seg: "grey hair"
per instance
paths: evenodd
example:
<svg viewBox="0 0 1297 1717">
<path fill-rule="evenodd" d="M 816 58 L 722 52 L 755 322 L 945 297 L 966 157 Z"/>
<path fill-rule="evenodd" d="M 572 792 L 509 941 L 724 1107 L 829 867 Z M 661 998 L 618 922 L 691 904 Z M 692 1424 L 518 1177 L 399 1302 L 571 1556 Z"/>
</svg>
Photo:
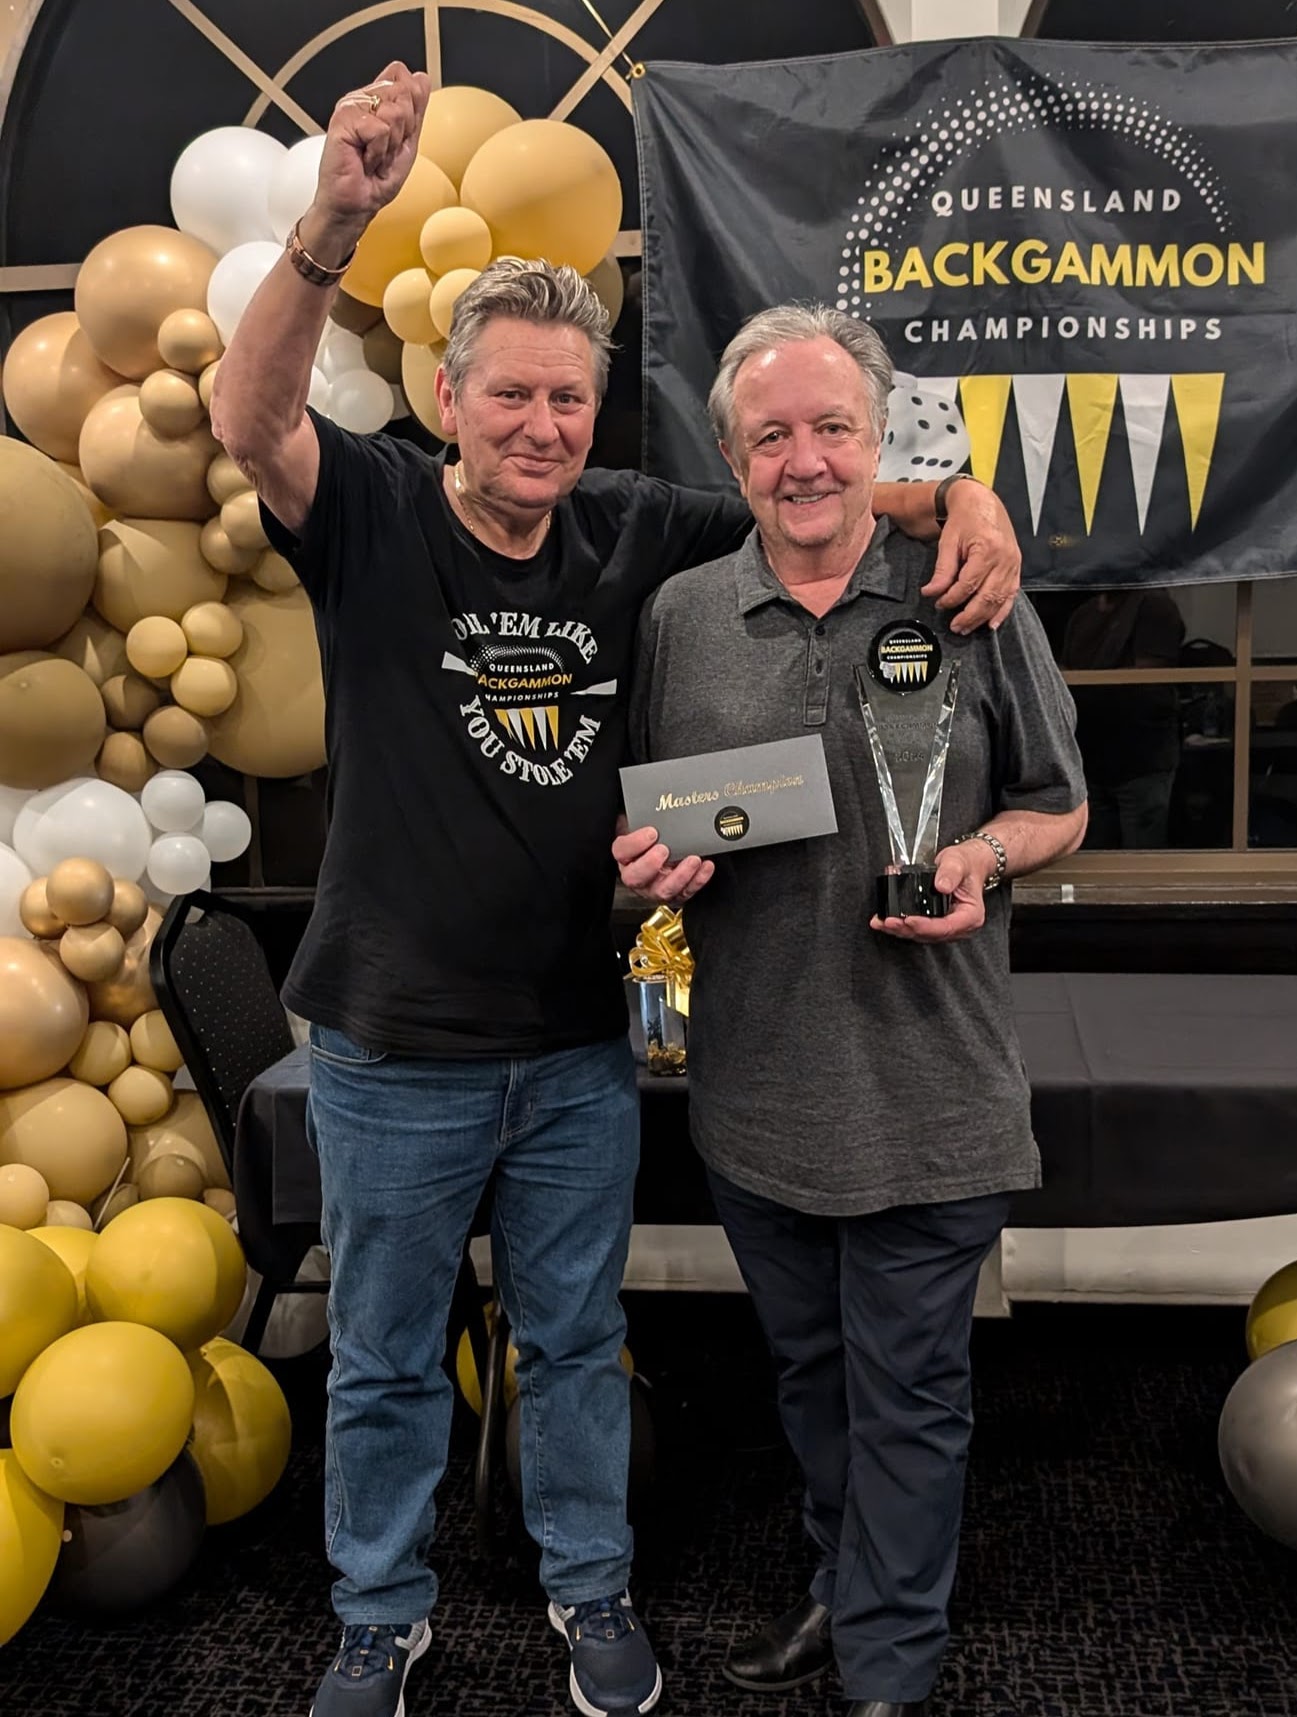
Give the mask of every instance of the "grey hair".
<svg viewBox="0 0 1297 1717">
<path fill-rule="evenodd" d="M 737 374 L 744 361 L 770 349 L 827 336 L 842 348 L 856 361 L 866 383 L 870 398 L 870 420 L 875 439 L 881 439 L 887 418 L 887 401 L 893 385 L 893 367 L 883 341 L 870 324 L 822 304 L 791 304 L 775 306 L 749 317 L 724 350 L 708 400 L 708 411 L 717 439 L 734 449 L 734 393 Z"/>
<path fill-rule="evenodd" d="M 474 345 L 488 323 L 497 317 L 514 318 L 540 325 L 564 325 L 585 334 L 591 345 L 597 399 L 602 400 L 606 388 L 612 345 L 608 312 L 588 282 L 571 266 L 556 267 L 547 261 L 502 257 L 488 265 L 456 300 L 450 334 L 442 361 L 447 377 L 456 393 L 461 389 L 471 366 Z"/>
</svg>

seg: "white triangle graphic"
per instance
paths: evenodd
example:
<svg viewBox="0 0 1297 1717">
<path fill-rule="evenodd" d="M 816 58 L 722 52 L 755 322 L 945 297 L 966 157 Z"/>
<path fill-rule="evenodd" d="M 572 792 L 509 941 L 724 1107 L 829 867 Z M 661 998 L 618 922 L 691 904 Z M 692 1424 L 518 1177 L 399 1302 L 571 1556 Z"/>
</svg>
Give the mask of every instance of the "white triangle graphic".
<svg viewBox="0 0 1297 1717">
<path fill-rule="evenodd" d="M 951 404 L 957 404 L 960 379 L 957 375 L 953 377 L 923 377 L 917 379 L 917 388 L 926 394 L 944 399 Z"/>
<path fill-rule="evenodd" d="M 1033 535 L 1039 530 L 1044 494 L 1056 438 L 1066 377 L 1061 374 L 1030 374 L 1014 376 L 1013 389 L 1031 511 Z"/>
<path fill-rule="evenodd" d="M 1170 389 L 1170 377 L 1166 375 L 1121 375 L 1119 381 L 1130 459 L 1136 492 L 1140 533 L 1144 532 L 1164 429 Z"/>
</svg>

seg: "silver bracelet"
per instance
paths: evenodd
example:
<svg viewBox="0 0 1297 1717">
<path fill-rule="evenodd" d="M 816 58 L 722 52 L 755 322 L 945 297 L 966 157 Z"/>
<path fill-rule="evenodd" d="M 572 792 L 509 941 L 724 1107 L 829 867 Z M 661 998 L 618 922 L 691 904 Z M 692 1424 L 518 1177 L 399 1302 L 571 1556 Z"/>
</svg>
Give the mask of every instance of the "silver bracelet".
<svg viewBox="0 0 1297 1717">
<path fill-rule="evenodd" d="M 984 892 L 989 892 L 999 886 L 1006 874 L 1008 860 L 1006 850 L 998 837 L 986 830 L 977 830 L 956 838 L 954 844 L 960 844 L 973 839 L 984 841 L 992 850 L 996 860 L 995 868 L 984 884 Z"/>
</svg>

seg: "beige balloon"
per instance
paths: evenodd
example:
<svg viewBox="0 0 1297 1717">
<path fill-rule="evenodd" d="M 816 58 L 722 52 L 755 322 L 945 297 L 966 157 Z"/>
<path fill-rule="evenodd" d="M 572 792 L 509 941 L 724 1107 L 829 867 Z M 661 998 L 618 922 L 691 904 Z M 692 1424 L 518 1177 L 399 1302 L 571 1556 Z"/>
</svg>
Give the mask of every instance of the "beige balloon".
<svg viewBox="0 0 1297 1717">
<path fill-rule="evenodd" d="M 228 454 L 220 452 L 209 465 L 206 480 L 209 494 L 218 507 L 234 496 L 252 487 L 246 476 Z"/>
<path fill-rule="evenodd" d="M 122 383 L 123 378 L 100 361 L 73 311 L 64 311 L 42 317 L 25 327 L 14 339 L 5 357 L 1 391 L 9 416 L 28 441 L 55 460 L 75 462 L 80 431 L 86 415 L 101 396 Z"/>
<path fill-rule="evenodd" d="M 130 1129 L 129 1144 L 132 1177 L 137 1174 L 140 1166 L 158 1151 L 176 1149 L 175 1140 L 180 1139 L 200 1153 L 204 1167 L 205 1186 L 230 1189 L 229 1176 L 207 1113 L 195 1091 L 176 1091 L 174 1104 L 168 1114 L 150 1126 Z"/>
<path fill-rule="evenodd" d="M 148 900 L 139 884 L 127 879 L 115 878 L 113 900 L 108 913 L 108 921 L 128 939 L 146 920 L 149 908 Z"/>
<path fill-rule="evenodd" d="M 141 415 L 145 423 L 160 436 L 169 440 L 189 434 L 203 423 L 206 413 L 193 379 L 175 370 L 162 369 L 145 378 L 140 387 L 139 404 Z"/>
<path fill-rule="evenodd" d="M 216 376 L 219 366 L 219 359 L 208 365 L 201 373 L 198 380 L 198 390 L 200 399 L 205 409 L 210 411 L 211 401 Z"/>
<path fill-rule="evenodd" d="M 423 425 L 444 441 L 449 441 L 451 437 L 443 422 L 436 394 L 436 378 L 442 362 L 445 347 L 428 347 L 408 345 L 404 348 L 402 371 L 402 387 L 413 413 Z"/>
<path fill-rule="evenodd" d="M 98 497 L 120 514 L 142 518 L 205 521 L 216 509 L 206 489 L 206 471 L 219 446 L 205 425 L 183 436 L 164 438 L 151 429 L 142 416 L 139 388 L 125 386 L 106 395 L 89 412 L 79 442 L 79 461 L 86 481 Z"/>
<path fill-rule="evenodd" d="M 118 630 L 93 610 L 88 610 L 53 647 L 53 653 L 71 662 L 87 674 L 95 685 L 101 687 L 107 679 L 127 669 L 124 632 Z"/>
<path fill-rule="evenodd" d="M 305 591 L 299 586 L 280 595 L 238 591 L 229 604 L 244 625 L 245 639 L 231 661 L 239 682 L 239 697 L 230 709 L 210 722 L 210 752 L 218 761 L 245 774 L 280 779 L 307 773 L 325 763 L 323 690 L 318 649 L 311 606 Z"/>
<path fill-rule="evenodd" d="M 181 769 L 190 768 L 206 756 L 209 748 L 209 735 L 206 722 L 176 705 L 167 705 L 155 712 L 145 722 L 142 735 L 145 744 L 153 758 L 164 768 Z"/>
<path fill-rule="evenodd" d="M 377 212 L 371 219 L 356 248 L 355 257 L 342 283 L 346 293 L 375 305 L 381 305 L 387 284 L 401 271 L 422 265 L 418 238 L 430 214 L 457 201 L 455 189 L 443 171 L 425 156 L 416 155 L 407 177 L 396 197 Z"/>
<path fill-rule="evenodd" d="M 437 163 L 458 192 L 469 161 L 485 141 L 499 131 L 520 121 L 521 115 L 505 101 L 491 92 L 475 86 L 451 85 L 433 91 L 423 120 L 418 147 L 420 153 Z"/>
<path fill-rule="evenodd" d="M 268 539 L 261 521 L 258 497 L 253 489 L 246 489 L 223 504 L 220 513 L 220 522 L 234 548 L 259 552 L 267 546 Z"/>
<path fill-rule="evenodd" d="M 123 1183 L 92 1204 L 91 1214 L 96 1230 L 101 1231 L 121 1212 L 132 1207 L 139 1202 L 139 1190 L 134 1184 Z"/>
<path fill-rule="evenodd" d="M 182 1057 L 170 1027 L 161 1011 L 156 1009 L 143 1014 L 133 1023 L 130 1033 L 130 1050 L 139 1065 L 169 1074 L 178 1070 L 182 1064 Z"/>
<path fill-rule="evenodd" d="M 146 718 L 161 703 L 161 695 L 157 687 L 136 672 L 129 671 L 113 676 L 104 682 L 100 689 L 108 719 L 115 729 L 137 733 Z"/>
<path fill-rule="evenodd" d="M 32 881 L 22 892 L 19 903 L 19 919 L 34 937 L 45 939 L 60 938 L 66 926 L 49 908 L 46 890 L 46 880 L 42 877 Z"/>
<path fill-rule="evenodd" d="M 181 618 L 181 625 L 192 654 L 224 659 L 232 655 L 242 641 L 242 625 L 224 602 L 205 602 L 190 608 Z"/>
<path fill-rule="evenodd" d="M 419 267 L 402 271 L 388 285 L 383 296 L 383 313 L 387 329 L 401 342 L 428 343 L 438 338 L 429 306 L 433 284 L 426 269 Z M 374 335 L 373 329 L 365 337 L 367 341 Z"/>
<path fill-rule="evenodd" d="M 60 940 L 58 946 L 60 959 L 73 976 L 87 984 L 111 979 L 121 968 L 125 955 L 125 942 L 120 933 L 108 923 L 69 927 Z"/>
<path fill-rule="evenodd" d="M 482 217 L 470 209 L 455 207 L 435 212 L 425 224 L 420 236 L 420 249 L 427 271 L 437 276 L 462 268 L 480 271 L 491 261 L 492 241 L 490 229 Z"/>
<path fill-rule="evenodd" d="M 231 707 L 238 695 L 238 681 L 234 671 L 227 661 L 205 656 L 190 656 L 171 677 L 170 688 L 175 703 L 199 717 L 209 718 L 221 715 Z"/>
<path fill-rule="evenodd" d="M 146 1126 L 161 1119 L 171 1107 L 173 1098 L 171 1081 L 165 1074 L 155 1069 L 134 1065 L 128 1067 L 108 1085 L 107 1094 L 129 1126 Z"/>
<path fill-rule="evenodd" d="M 163 362 L 172 368 L 190 375 L 197 375 L 218 360 L 224 350 L 216 324 L 202 309 L 177 309 L 165 317 L 159 327 L 157 341 L 159 353 Z"/>
<path fill-rule="evenodd" d="M 493 254 L 546 259 L 557 265 L 570 265 L 583 275 L 590 272 L 611 247 L 619 229 L 622 211 L 622 191 L 616 167 L 602 146 L 589 134 L 563 120 L 531 119 L 493 134 L 475 153 L 463 176 L 460 201 L 481 215 L 492 231 Z"/>
<path fill-rule="evenodd" d="M 126 939 L 125 954 L 121 969 L 115 977 L 87 986 L 90 1017 L 97 1019 L 108 1019 L 128 1029 L 141 1014 L 157 1007 L 157 1001 L 149 975 L 149 950 L 162 916 L 151 906 L 144 924 Z"/>
<path fill-rule="evenodd" d="M 99 535 L 99 566 L 92 599 L 98 612 L 124 635 L 141 619 L 161 615 L 178 622 L 187 610 L 203 601 L 219 601 L 225 594 L 228 580 L 208 563 L 201 549 L 202 530 L 196 523 L 160 518 L 122 517 L 103 528 Z"/>
<path fill-rule="evenodd" d="M 134 732 L 113 732 L 108 734 L 96 758 L 95 769 L 101 779 L 132 794 L 138 794 L 156 772 L 157 765 L 147 750 L 140 735 Z"/>
<path fill-rule="evenodd" d="M 478 271 L 470 269 L 458 269 L 440 277 L 433 288 L 429 302 L 430 314 L 436 332 L 443 339 L 449 339 L 457 300 L 478 276 Z"/>
<path fill-rule="evenodd" d="M 0 784 L 20 788 L 40 788 L 54 785 L 91 770 L 106 733 L 104 706 L 98 689 L 86 673 L 61 657 L 35 652 L 22 652 L 0 656 Z"/>
<path fill-rule="evenodd" d="M 218 515 L 204 525 L 201 536 L 201 551 L 204 559 L 213 570 L 228 577 L 242 576 L 252 572 L 256 565 L 261 551 L 236 548 L 231 542 Z"/>
<path fill-rule="evenodd" d="M 252 573 L 252 582 L 260 589 L 271 594 L 280 594 L 296 588 L 300 582 L 297 574 L 289 562 L 272 550 L 267 550 L 259 559 Z"/>
<path fill-rule="evenodd" d="M 51 1200 L 47 1208 L 44 1228 L 69 1228 L 87 1232 L 93 1231 L 93 1221 L 87 1209 L 81 1204 L 68 1200 Z"/>
<path fill-rule="evenodd" d="M 24 1230 L 33 1229 L 46 1221 L 50 1202 L 49 1188 L 43 1176 L 35 1169 L 23 1163 L 8 1163 L 0 1167 L 0 1223 Z"/>
<path fill-rule="evenodd" d="M 47 647 L 63 636 L 77 620 L 93 587 L 97 557 L 94 522 L 75 485 L 52 459 L 11 437 L 0 437 L 0 652 Z"/>
<path fill-rule="evenodd" d="M 127 633 L 127 656 L 133 668 L 149 678 L 160 679 L 173 675 L 188 655 L 188 644 L 178 621 L 159 615 L 140 619 Z"/>
<path fill-rule="evenodd" d="M 113 895 L 113 878 L 107 868 L 95 859 L 73 857 L 57 862 L 46 878 L 46 901 L 50 910 L 68 926 L 84 926 L 93 924 L 104 917 L 111 906 Z"/>
<path fill-rule="evenodd" d="M 131 1064 L 131 1042 L 125 1029 L 111 1021 L 95 1020 L 88 1024 L 80 1044 L 68 1064 L 68 1072 L 75 1078 L 94 1086 L 105 1087 Z"/>
<path fill-rule="evenodd" d="M 184 1149 L 173 1151 L 161 1151 L 149 1158 L 140 1168 L 138 1178 L 140 1197 L 144 1200 L 161 1197 L 177 1197 L 198 1200 L 204 1191 L 202 1165 Z"/>
<path fill-rule="evenodd" d="M 112 518 L 116 516 L 113 510 L 105 505 L 93 492 L 86 483 L 79 465 L 69 462 L 59 462 L 59 469 L 72 481 L 88 511 L 97 531 Z"/>
<path fill-rule="evenodd" d="M 121 229 L 93 247 L 79 270 L 75 290 L 76 313 L 93 349 L 104 363 L 122 375 L 138 381 L 165 363 L 157 342 L 162 323 L 177 309 L 205 310 L 208 281 L 217 260 L 215 254 L 198 240 L 168 227 L 144 225 Z"/>
<path fill-rule="evenodd" d="M 71 1078 L 50 1078 L 14 1091 L 0 1092 L 0 1158 L 33 1166 L 44 1176 L 53 1197 L 87 1206 L 110 1186 L 126 1159 L 127 1135 L 121 1116 L 105 1095 L 94 1087 Z"/>
</svg>

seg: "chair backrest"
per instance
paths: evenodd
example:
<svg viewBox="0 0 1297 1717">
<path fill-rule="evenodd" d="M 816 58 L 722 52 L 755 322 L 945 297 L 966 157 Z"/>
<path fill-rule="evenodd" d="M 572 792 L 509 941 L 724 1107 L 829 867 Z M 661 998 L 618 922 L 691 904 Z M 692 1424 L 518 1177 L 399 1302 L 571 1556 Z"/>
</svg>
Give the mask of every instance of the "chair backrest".
<svg viewBox="0 0 1297 1717">
<path fill-rule="evenodd" d="M 227 1168 L 232 1169 L 236 1119 L 240 1101 L 252 1079 L 295 1047 L 268 963 L 247 912 L 203 890 L 173 900 L 150 948 L 150 974 L 159 1006 L 170 1027 L 214 1128 Z"/>
</svg>

